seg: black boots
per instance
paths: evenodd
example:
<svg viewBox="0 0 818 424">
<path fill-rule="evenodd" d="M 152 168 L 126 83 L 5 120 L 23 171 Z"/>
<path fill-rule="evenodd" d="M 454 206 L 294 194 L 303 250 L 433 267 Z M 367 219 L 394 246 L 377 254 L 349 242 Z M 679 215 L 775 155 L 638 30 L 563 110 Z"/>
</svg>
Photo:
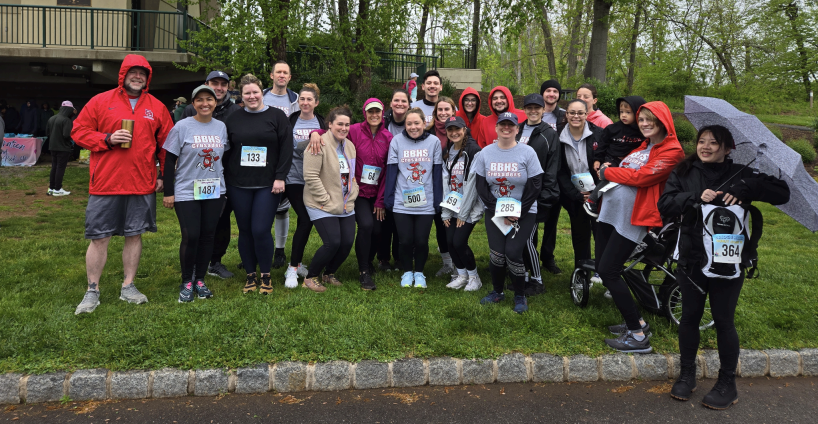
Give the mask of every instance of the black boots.
<svg viewBox="0 0 818 424">
<path fill-rule="evenodd" d="M 673 386 L 670 393 L 673 398 L 683 401 L 689 400 L 691 395 L 696 389 L 696 363 L 692 362 L 691 364 L 681 364 L 681 368 L 679 377 Z"/>
<path fill-rule="evenodd" d="M 735 379 L 735 372 L 731 371 L 719 370 L 718 381 L 712 390 L 706 395 L 702 401 L 703 405 L 709 408 L 719 410 L 723 410 L 738 402 L 738 396 Z"/>
</svg>

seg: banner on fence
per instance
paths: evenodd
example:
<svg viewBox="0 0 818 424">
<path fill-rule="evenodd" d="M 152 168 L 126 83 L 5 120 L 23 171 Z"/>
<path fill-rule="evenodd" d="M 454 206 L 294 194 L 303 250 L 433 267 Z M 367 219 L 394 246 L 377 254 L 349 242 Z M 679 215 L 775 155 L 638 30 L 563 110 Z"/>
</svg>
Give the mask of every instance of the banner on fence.
<svg viewBox="0 0 818 424">
<path fill-rule="evenodd" d="M 2 145 L 2 166 L 31 166 L 35 165 L 42 151 L 42 146 L 46 138 L 4 138 Z"/>
</svg>

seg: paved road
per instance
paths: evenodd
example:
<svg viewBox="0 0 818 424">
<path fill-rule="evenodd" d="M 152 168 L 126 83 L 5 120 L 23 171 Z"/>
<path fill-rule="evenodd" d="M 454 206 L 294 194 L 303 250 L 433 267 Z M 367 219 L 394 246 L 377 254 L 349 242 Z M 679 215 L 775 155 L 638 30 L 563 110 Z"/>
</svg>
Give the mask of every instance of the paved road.
<svg viewBox="0 0 818 424">
<path fill-rule="evenodd" d="M 714 383 L 714 379 L 702 381 L 691 402 L 679 402 L 668 397 L 669 384 L 659 382 L 543 384 L 496 384 L 481 386 L 430 387 L 315 393 L 244 395 L 229 394 L 219 398 L 186 398 L 109 402 L 71 402 L 66 405 L 54 404 L 20 405 L 0 411 L 0 422 L 32 423 L 212 423 L 278 422 L 295 423 L 455 423 L 604 422 L 631 423 L 679 422 L 683 423 L 726 422 L 754 423 L 815 422 L 818 414 L 818 377 L 781 379 L 763 378 L 739 380 L 740 402 L 728 411 L 711 411 L 698 403 Z"/>
</svg>

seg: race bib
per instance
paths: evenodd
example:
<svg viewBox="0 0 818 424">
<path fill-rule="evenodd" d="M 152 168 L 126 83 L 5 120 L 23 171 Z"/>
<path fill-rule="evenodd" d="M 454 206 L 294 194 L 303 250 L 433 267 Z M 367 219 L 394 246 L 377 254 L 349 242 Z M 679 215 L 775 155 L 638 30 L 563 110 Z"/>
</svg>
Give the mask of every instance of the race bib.
<svg viewBox="0 0 818 424">
<path fill-rule="evenodd" d="M 462 194 L 455 191 L 450 191 L 447 196 L 441 204 L 440 206 L 451 210 L 455 212 L 455 213 L 459 213 L 461 208 L 461 203 L 463 196 Z"/>
<path fill-rule="evenodd" d="M 258 167 L 262 167 L 266 166 L 267 149 L 266 147 L 248 146 L 243 146 L 241 152 L 241 157 L 240 166 Z"/>
<path fill-rule="evenodd" d="M 215 178 L 213 179 L 198 179 L 194 180 L 193 190 L 194 200 L 199 200 L 218 199 L 220 196 L 220 178 Z"/>
<path fill-rule="evenodd" d="M 345 156 L 341 154 L 338 154 L 338 157 L 340 169 L 340 173 L 343 174 L 347 174 L 350 172 L 349 167 L 347 160 Z"/>
<path fill-rule="evenodd" d="M 571 176 L 571 180 L 574 185 L 579 191 L 584 192 L 589 192 L 595 189 L 595 185 L 593 179 L 590 173 L 585 173 L 575 174 Z"/>
<path fill-rule="evenodd" d="M 744 236 L 740 234 L 736 235 L 730 234 L 715 234 L 712 236 L 713 246 L 713 262 L 718 263 L 722 263 L 737 264 L 741 263 L 741 256 L 744 245 Z"/>
<path fill-rule="evenodd" d="M 519 218 L 521 214 L 521 202 L 513 198 L 498 198 L 496 203 L 495 216 L 500 217 L 515 217 Z"/>
<path fill-rule="evenodd" d="M 381 168 L 369 165 L 364 165 L 362 171 L 361 177 L 361 181 L 363 184 L 376 185 L 378 184 L 379 178 L 381 172 Z"/>
<path fill-rule="evenodd" d="M 424 187 L 415 187 L 417 188 L 403 190 L 403 202 L 405 207 L 421 207 L 426 205 L 427 203 L 426 195 Z"/>
</svg>

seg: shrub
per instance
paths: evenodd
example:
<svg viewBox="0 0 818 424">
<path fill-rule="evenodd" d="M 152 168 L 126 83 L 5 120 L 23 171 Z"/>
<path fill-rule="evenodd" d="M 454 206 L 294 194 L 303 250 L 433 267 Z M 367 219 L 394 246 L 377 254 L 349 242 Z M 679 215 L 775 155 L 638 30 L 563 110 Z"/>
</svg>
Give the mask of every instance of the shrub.
<svg viewBox="0 0 818 424">
<path fill-rule="evenodd" d="M 675 117 L 673 118 L 678 140 L 682 143 L 690 143 L 694 142 L 697 134 L 697 131 L 693 125 L 686 119 L 682 117 Z"/>
<path fill-rule="evenodd" d="M 619 112 L 616 108 L 616 99 L 625 95 L 616 83 L 602 83 L 595 79 L 586 81 L 592 84 L 597 88 L 597 102 L 596 107 L 609 117 L 616 117 L 613 121 L 618 121 Z"/>
<path fill-rule="evenodd" d="M 449 79 L 444 77 L 442 80 L 442 87 L 440 93 L 441 96 L 449 97 L 453 97 L 455 90 L 457 89 L 454 83 Z"/>
<path fill-rule="evenodd" d="M 805 163 L 809 163 L 813 162 L 818 154 L 816 154 L 816 151 L 811 143 L 804 139 L 796 139 L 798 140 L 793 140 L 787 143 L 788 146 L 801 155 L 802 161 Z"/>
<path fill-rule="evenodd" d="M 696 143 L 692 142 L 684 142 L 686 143 L 682 143 L 682 145 L 685 155 L 689 155 L 696 152 Z"/>
<path fill-rule="evenodd" d="M 783 141 L 783 133 L 781 129 L 776 125 L 769 124 L 765 124 L 765 125 L 778 139 Z"/>
</svg>

